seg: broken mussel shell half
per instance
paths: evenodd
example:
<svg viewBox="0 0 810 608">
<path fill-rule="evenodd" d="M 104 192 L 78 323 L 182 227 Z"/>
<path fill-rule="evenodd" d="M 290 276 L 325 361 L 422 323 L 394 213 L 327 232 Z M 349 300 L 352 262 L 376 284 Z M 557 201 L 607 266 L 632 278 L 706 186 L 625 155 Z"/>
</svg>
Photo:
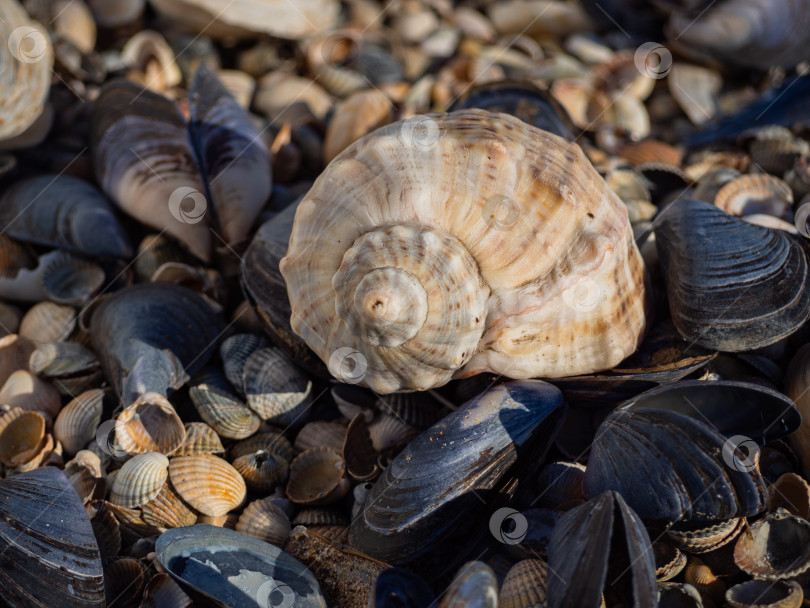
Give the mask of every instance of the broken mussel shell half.
<svg viewBox="0 0 810 608">
<path fill-rule="evenodd" d="M 615 594 L 619 605 L 645 608 L 657 605 L 656 572 L 655 558 L 647 531 L 638 516 L 617 492 L 606 491 L 565 513 L 554 528 L 549 547 L 548 604 L 549 608 L 600 608 L 603 593 Z"/>
<path fill-rule="evenodd" d="M 228 608 L 266 608 L 273 605 L 294 606 L 304 608 L 325 608 L 326 604 L 317 580 L 305 565 L 275 546 L 239 532 L 206 524 L 198 524 L 193 526 L 168 530 L 158 538 L 155 548 L 158 562 L 191 596 L 206 605 Z"/>
<path fill-rule="evenodd" d="M 704 347 L 733 352 L 754 349 L 772 344 L 797 331 L 810 315 L 810 296 L 807 255 L 799 240 L 782 231 L 754 225 L 727 214 L 713 205 L 695 200 L 682 199 L 672 203 L 661 212 L 655 230 L 660 263 L 666 283 L 670 309 L 674 323 L 683 337 Z M 756 293 L 769 295 L 764 298 L 749 296 Z"/>
<path fill-rule="evenodd" d="M 792 401 L 781 393 L 753 384 L 728 381 L 697 381 L 679 382 L 650 390 L 616 408 L 597 430 L 585 473 L 584 488 L 587 496 L 594 496 L 607 490 L 617 491 L 642 519 L 670 523 L 681 521 L 705 522 L 755 515 L 763 511 L 767 503 L 766 485 L 756 465 L 756 452 L 752 446 L 780 439 L 798 428 L 801 418 Z M 688 443 L 683 442 L 683 436 L 691 437 Z"/>
<path fill-rule="evenodd" d="M 419 435 L 394 459 L 371 489 L 361 513 L 351 524 L 348 544 L 360 552 L 393 565 L 406 565 L 427 578 L 436 578 L 453 566 L 453 557 L 464 557 L 462 545 L 475 542 L 478 538 L 469 534 L 470 522 L 481 516 L 481 496 L 495 497 L 510 480 L 509 470 L 521 454 L 532 454 L 523 461 L 538 464 L 554 438 L 565 412 L 561 393 L 551 385 L 537 380 L 508 382 L 494 387 L 468 402 Z"/>
<path fill-rule="evenodd" d="M 104 585 L 100 553 L 91 524 L 81 500 L 62 471 L 52 467 L 44 467 L 0 480 L 0 595 L 5 606 L 56 606 L 68 608 L 103 608 L 105 604 Z"/>
</svg>

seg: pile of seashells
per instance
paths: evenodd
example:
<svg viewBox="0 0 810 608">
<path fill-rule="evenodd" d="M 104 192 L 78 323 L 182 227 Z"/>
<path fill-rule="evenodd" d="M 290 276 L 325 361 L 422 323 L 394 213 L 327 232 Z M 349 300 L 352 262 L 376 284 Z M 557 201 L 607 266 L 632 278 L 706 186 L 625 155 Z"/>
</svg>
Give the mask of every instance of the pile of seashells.
<svg viewBox="0 0 810 608">
<path fill-rule="evenodd" d="M 0 0 L 0 605 L 18 608 L 354 607 L 609 608 L 799 608 L 810 598 L 810 0 L 229 0 Z"/>
</svg>

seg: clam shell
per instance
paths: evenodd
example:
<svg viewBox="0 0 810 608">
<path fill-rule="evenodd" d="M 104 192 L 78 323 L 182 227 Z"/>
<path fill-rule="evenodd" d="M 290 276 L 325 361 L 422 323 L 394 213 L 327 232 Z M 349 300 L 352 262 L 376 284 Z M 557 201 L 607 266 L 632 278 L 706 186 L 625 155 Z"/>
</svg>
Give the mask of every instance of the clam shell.
<svg viewBox="0 0 810 608">
<path fill-rule="evenodd" d="M 12 184 L 0 198 L 0 223 L 8 226 L 6 234 L 15 239 L 94 257 L 109 257 L 131 258 L 133 253 L 132 247 L 126 232 L 115 214 L 111 203 L 95 186 L 81 179 L 66 175 L 41 175 L 20 180 Z"/>
<path fill-rule="evenodd" d="M 94 353 L 84 345 L 74 342 L 57 342 L 39 345 L 29 358 L 28 367 L 31 372 L 44 377 L 57 377 L 77 375 L 92 372 L 98 369 L 99 363 Z"/>
<path fill-rule="evenodd" d="M 159 93 L 164 93 L 182 82 L 182 74 L 175 60 L 173 51 L 163 36 L 158 32 L 151 30 L 142 30 L 133 35 L 126 43 L 121 50 L 121 61 L 130 69 L 129 78 Z"/>
<path fill-rule="evenodd" d="M 7 604 L 18 606 L 63 606 L 67 608 L 101 608 L 105 606 L 103 573 L 99 551 L 90 522 L 80 501 L 62 472 L 54 467 L 46 467 L 0 480 L 0 566 L 5 574 L 14 572 L 14 577 L 0 577 L 0 593 Z"/>
<path fill-rule="evenodd" d="M 792 219 L 792 210 L 793 196 L 790 187 L 782 179 L 766 174 L 746 174 L 726 184 L 723 188 L 719 190 L 714 200 L 715 205 L 730 215 L 742 216 L 760 213 L 771 215 L 784 219 Z"/>
<path fill-rule="evenodd" d="M 292 307 L 292 327 L 342 381 L 364 384 L 381 393 L 432 388 L 456 378 L 489 371 L 515 378 L 565 376 L 613 367 L 637 348 L 644 325 L 644 272 L 623 204 L 606 186 L 578 147 L 510 116 L 473 109 L 411 118 L 379 129 L 355 143 L 333 160 L 298 207 L 287 256 L 280 263 Z M 608 335 L 592 331 L 597 319 L 616 318 Z M 539 240 L 535 224 L 566 226 Z M 571 355 L 559 351 L 557 345 L 572 345 Z M 600 281 L 601 272 L 612 278 Z M 355 185 L 364 185 L 360 196 Z"/>
<path fill-rule="evenodd" d="M 797 411 L 781 393 L 750 384 L 727 381 L 682 381 L 650 390 L 620 406 L 607 417 L 597 431 L 585 473 L 584 486 L 586 495 L 593 496 L 606 490 L 618 491 L 640 517 L 650 520 L 704 522 L 756 515 L 764 509 L 766 497 L 765 484 L 755 464 L 737 454 L 733 447 L 742 445 L 727 440 L 741 434 L 756 443 L 777 439 L 798 426 Z M 705 483 L 699 479 L 710 479 L 713 492 L 706 492 Z M 688 444 L 683 443 L 684 432 L 691 438 Z"/>
<path fill-rule="evenodd" d="M 249 491 L 255 494 L 267 494 L 276 486 L 283 484 L 289 471 L 289 463 L 278 455 L 261 450 L 254 453 L 241 456 L 233 460 L 233 466 L 242 476 Z"/>
<path fill-rule="evenodd" d="M 106 506 L 115 516 L 119 524 L 119 530 L 122 536 L 122 541 L 125 546 L 135 542 L 140 539 L 157 535 L 161 533 L 160 529 L 145 521 L 140 510 L 120 506 L 107 501 Z"/>
<path fill-rule="evenodd" d="M 548 563 L 549 569 L 561 582 L 548 586 L 548 605 L 552 608 L 566 606 L 599 607 L 608 572 L 608 565 L 618 569 L 618 579 L 607 582 L 623 599 L 623 604 L 637 606 L 655 606 L 657 597 L 655 575 L 656 569 L 652 549 L 648 535 L 638 516 L 617 492 L 603 492 L 586 503 L 568 511 L 555 526 L 551 539 Z"/>
<path fill-rule="evenodd" d="M 659 585 L 658 594 L 658 606 L 662 608 L 672 607 L 677 608 L 704 608 L 704 604 L 701 596 L 694 586 L 686 583 L 671 583 L 667 582 Z"/>
<path fill-rule="evenodd" d="M 156 498 L 161 491 L 168 476 L 169 461 L 164 454 L 154 452 L 136 455 L 125 463 L 118 472 L 111 486 L 110 502 L 115 505 L 127 508 L 137 508 Z"/>
<path fill-rule="evenodd" d="M 141 507 L 143 520 L 159 528 L 173 528 L 193 525 L 197 522 L 197 517 L 173 490 L 167 480 L 156 496 Z"/>
<path fill-rule="evenodd" d="M 633 165 L 650 162 L 663 163 L 671 165 L 680 166 L 682 159 L 682 153 L 672 146 L 659 140 L 648 139 L 624 146 L 619 151 L 619 155 Z"/>
<path fill-rule="evenodd" d="M 61 398 L 58 392 L 51 383 L 40 379 L 26 370 L 17 370 L 10 375 L 0 389 L 0 403 L 13 407 L 20 407 L 27 410 L 41 412 L 50 420 L 59 413 L 61 406 Z"/>
<path fill-rule="evenodd" d="M 766 172 L 771 174 L 782 175 L 793 168 L 797 160 L 810 153 L 810 147 L 807 142 L 794 136 L 790 130 L 784 127 L 774 125 L 757 129 L 749 146 L 749 150 L 752 162 Z"/>
<path fill-rule="evenodd" d="M 674 544 L 682 550 L 694 554 L 700 554 L 713 551 L 727 544 L 736 538 L 745 526 L 746 522 L 745 518 L 734 518 L 723 521 L 715 522 L 708 525 L 688 525 L 681 527 L 677 526 L 669 528 L 666 535 Z"/>
<path fill-rule="evenodd" d="M 685 567 L 687 562 L 687 556 L 676 547 L 668 542 L 657 540 L 652 545 L 655 558 L 656 568 L 656 579 L 659 583 L 671 580 L 679 575 Z"/>
<path fill-rule="evenodd" d="M 711 568 L 695 557 L 691 557 L 684 572 L 684 579 L 685 583 L 691 585 L 697 590 L 701 597 L 714 602 L 722 602 L 726 589 L 725 583 L 713 572 Z"/>
<path fill-rule="evenodd" d="M 156 393 L 147 392 L 133 402 L 118 415 L 115 425 L 115 440 L 118 447 L 127 454 L 138 454 L 148 452 L 158 452 L 170 455 L 182 445 L 185 439 L 185 429 L 182 421 L 168 400 Z"/>
<path fill-rule="evenodd" d="M 542 508 L 564 511 L 583 503 L 587 500 L 583 487 L 585 466 L 575 462 L 555 462 L 545 466 L 538 475 L 537 488 L 540 493 L 533 505 Z"/>
<path fill-rule="evenodd" d="M 804 288 L 808 272 L 806 255 L 798 242 L 783 232 L 749 224 L 726 214 L 712 205 L 693 200 L 680 200 L 672 203 L 657 222 L 656 241 L 667 289 L 673 321 L 683 337 L 702 346 L 727 351 L 749 350 L 774 343 L 792 333 L 802 325 L 810 312 L 810 292 Z M 758 298 L 742 297 L 749 290 L 772 294 L 765 307 Z"/>
<path fill-rule="evenodd" d="M 282 548 L 292 528 L 288 517 L 269 497 L 249 503 L 241 515 L 236 525 L 236 531 L 250 535 Z"/>
<path fill-rule="evenodd" d="M 210 516 L 202 514 L 198 515 L 197 524 L 206 524 L 229 529 L 234 531 L 239 517 L 234 513 L 228 513 L 230 514 L 219 516 Z"/>
<path fill-rule="evenodd" d="M 297 434 L 294 443 L 294 447 L 296 451 L 301 452 L 314 447 L 327 447 L 339 452 L 342 451 L 344 440 L 348 431 L 345 426 L 339 422 L 321 421 L 314 421 L 305 424 Z"/>
<path fill-rule="evenodd" d="M 17 370 L 26 368 L 31 354 L 36 346 L 28 339 L 12 334 L 0 337 L 0 386 L 6 382 L 11 373 Z"/>
<path fill-rule="evenodd" d="M 679 61 L 672 64 L 667 74 L 667 84 L 671 95 L 693 124 L 702 125 L 713 118 L 719 111 L 718 97 L 723 84 L 722 75 L 716 70 L 702 66 L 684 63 Z"/>
<path fill-rule="evenodd" d="M 215 430 L 207 424 L 200 422 L 191 422 L 185 424 L 186 436 L 184 442 L 179 449 L 173 453 L 178 456 L 184 456 L 200 454 L 223 454 L 225 451 L 220 439 Z"/>
<path fill-rule="evenodd" d="M 792 578 L 810 569 L 810 522 L 790 514 L 782 508 L 775 512 L 766 514 L 762 519 L 748 525 L 738 539 L 734 549 L 734 561 L 739 568 L 753 577 L 770 581 Z"/>
<path fill-rule="evenodd" d="M 18 467 L 30 461 L 43 449 L 46 433 L 46 420 L 38 411 L 28 411 L 14 407 L 0 417 L 0 462 L 9 467 Z"/>
<path fill-rule="evenodd" d="M 480 503 L 472 491 L 492 492 L 510 478 L 502 479 L 517 459 L 517 449 L 543 454 L 556 434 L 562 413 L 562 395 L 557 389 L 541 381 L 516 381 L 498 385 L 451 413 L 408 444 L 374 484 L 361 515 L 351 523 L 349 544 L 363 553 L 396 565 L 407 563 L 426 571 L 434 578 L 465 553 L 460 548 L 477 539 L 468 532 L 482 514 L 477 510 Z M 459 539 L 461 519 L 445 515 L 464 511 L 464 536 Z M 443 554 L 439 549 L 453 547 L 453 555 Z M 485 462 L 479 458 L 482 452 L 489 454 Z M 409 540 L 415 537 L 422 539 L 418 544 Z"/>
<path fill-rule="evenodd" d="M 777 581 L 751 580 L 731 587 L 726 591 L 725 600 L 731 608 L 799 608 L 802 604 L 804 594 L 800 585 L 795 581 Z"/>
<path fill-rule="evenodd" d="M 261 423 L 258 416 L 232 396 L 216 387 L 204 384 L 191 387 L 189 394 L 201 418 L 210 425 L 221 436 L 230 439 L 243 439 L 252 435 L 257 431 Z"/>
<path fill-rule="evenodd" d="M 456 575 L 442 597 L 438 608 L 455 608 L 465 606 L 475 605 L 481 608 L 496 608 L 498 604 L 498 583 L 494 573 L 488 565 L 479 561 L 473 561 L 464 565 Z"/>
<path fill-rule="evenodd" d="M 193 603 L 191 599 L 167 573 L 159 573 L 152 577 L 145 587 L 143 597 L 142 608 L 190 608 Z"/>
<path fill-rule="evenodd" d="M 150 234 L 143 238 L 138 247 L 138 251 L 134 261 L 135 275 L 144 282 L 150 282 L 158 269 L 168 263 L 191 263 L 195 260 L 172 239 L 162 234 Z"/>
<path fill-rule="evenodd" d="M 293 447 L 290 443 L 280 432 L 272 431 L 262 431 L 250 437 L 234 444 L 229 451 L 229 457 L 233 460 L 242 456 L 262 450 L 275 454 L 289 462 L 294 458 L 295 454 Z"/>
<path fill-rule="evenodd" d="M 59 413 L 54 423 L 53 432 L 55 438 L 62 443 L 63 449 L 66 455 L 72 456 L 78 452 L 94 438 L 101 421 L 104 393 L 103 389 L 92 389 L 79 395 L 69 402 Z"/>
<path fill-rule="evenodd" d="M 376 88 L 367 90 L 355 92 L 346 99 L 336 105 L 334 113 L 327 129 L 324 141 L 324 161 L 328 163 L 347 147 L 365 135 L 382 126 L 391 122 L 393 118 L 393 106 L 390 100 Z"/>
<path fill-rule="evenodd" d="M 88 504 L 95 496 L 102 497 L 106 494 L 106 483 L 104 479 L 95 476 L 92 468 L 83 466 L 72 460 L 65 464 L 64 472 L 77 494 L 84 504 Z"/>
<path fill-rule="evenodd" d="M 20 3 L 15 0 L 5 0 L 0 7 L 0 28 L 2 39 L 8 41 L 0 55 L 0 73 L 4 74 L 0 82 L 0 113 L 3 117 L 3 122 L 0 126 L 0 142 L 25 134 L 43 113 L 50 86 L 54 57 L 50 36 L 40 24 L 30 19 Z"/>
<path fill-rule="evenodd" d="M 351 485 L 345 475 L 346 465 L 340 453 L 327 447 L 316 447 L 303 452 L 294 459 L 290 465 L 290 476 L 286 491 L 288 498 L 297 504 L 306 505 L 322 505 L 336 502 L 348 493 Z"/>
<path fill-rule="evenodd" d="M 85 507 L 97 542 L 102 559 L 107 559 L 112 558 L 118 555 L 121 549 L 121 536 L 118 521 L 109 509 L 108 509 L 104 500 L 93 500 Z"/>
<path fill-rule="evenodd" d="M 213 516 L 224 515 L 240 505 L 246 496 L 246 484 L 239 472 L 224 460 L 212 455 L 177 456 L 172 459 L 169 466 L 170 479 L 178 495 L 196 510 L 206 515 Z"/>
<path fill-rule="evenodd" d="M 417 436 L 419 432 L 416 428 L 412 427 L 404 422 L 400 418 L 385 414 L 377 416 L 368 426 L 369 435 L 373 446 L 376 451 L 381 453 L 391 449 L 403 446 Z"/>
<path fill-rule="evenodd" d="M 303 608 L 326 608 L 317 580 L 304 565 L 277 547 L 254 538 L 231 530 L 200 524 L 191 527 L 169 530 L 159 537 L 156 544 L 157 560 L 179 584 L 200 594 L 209 601 L 214 600 L 222 605 L 233 606 L 267 605 L 269 594 L 277 592 L 293 605 Z M 242 600 L 244 586 L 249 581 L 254 596 Z"/>
<path fill-rule="evenodd" d="M 535 559 L 527 559 L 519 562 L 512 566 L 508 572 L 499 592 L 498 605 L 502 608 L 529 608 L 533 606 L 542 606 L 546 604 L 548 577 L 548 566 L 543 560 Z"/>
<path fill-rule="evenodd" d="M 76 326 L 76 311 L 70 306 L 62 305 L 50 302 L 41 302 L 31 307 L 21 320 L 19 331 L 20 337 L 25 338 L 38 345 L 65 340 L 73 331 Z"/>
<path fill-rule="evenodd" d="M 227 338 L 221 343 L 219 351 L 223 364 L 223 370 L 227 379 L 240 395 L 244 396 L 243 375 L 245 364 L 252 353 L 262 348 L 269 346 L 268 340 L 263 336 L 255 334 L 236 334 Z"/>
<path fill-rule="evenodd" d="M 790 513 L 806 520 L 810 520 L 810 486 L 805 479 L 794 473 L 784 473 L 769 488 L 769 494 L 768 509 L 772 511 L 782 507 Z"/>
<path fill-rule="evenodd" d="M 301 424 L 305 419 L 311 406 L 312 383 L 286 356 L 280 349 L 272 347 L 257 350 L 247 359 L 243 372 L 243 380 L 248 406 L 264 420 L 282 426 Z"/>
<path fill-rule="evenodd" d="M 147 580 L 146 575 L 146 570 L 139 560 L 128 557 L 123 557 L 104 565 L 104 584 L 108 608 L 135 608 L 139 606 L 142 594 Z"/>
</svg>

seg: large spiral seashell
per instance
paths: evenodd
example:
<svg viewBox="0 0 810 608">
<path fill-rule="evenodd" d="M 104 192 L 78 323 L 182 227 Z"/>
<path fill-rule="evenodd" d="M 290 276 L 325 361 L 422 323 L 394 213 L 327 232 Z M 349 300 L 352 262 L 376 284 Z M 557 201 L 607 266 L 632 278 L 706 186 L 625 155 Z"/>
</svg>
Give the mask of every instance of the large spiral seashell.
<svg viewBox="0 0 810 608">
<path fill-rule="evenodd" d="M 381 394 L 401 390 L 423 390 L 444 384 L 451 379 L 488 371 L 516 378 L 567 376 L 611 368 L 635 350 L 645 326 L 644 266 L 633 239 L 625 206 L 603 181 L 578 146 L 507 115 L 477 110 L 414 117 L 379 129 L 350 146 L 327 167 L 298 208 L 286 258 L 280 264 L 292 307 L 292 327 L 344 382 L 363 383 Z"/>
</svg>

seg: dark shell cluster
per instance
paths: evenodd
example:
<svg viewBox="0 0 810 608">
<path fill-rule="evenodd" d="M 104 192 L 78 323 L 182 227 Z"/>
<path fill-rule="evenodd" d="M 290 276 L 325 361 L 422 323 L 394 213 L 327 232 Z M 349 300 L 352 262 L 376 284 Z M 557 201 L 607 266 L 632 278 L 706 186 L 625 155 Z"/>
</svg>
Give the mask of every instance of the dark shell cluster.
<svg viewBox="0 0 810 608">
<path fill-rule="evenodd" d="M 798 608 L 810 602 L 810 114 L 810 0 L 400 0 L 231 0 L 0 0 L 0 378 L 0 605 L 18 608 L 346 607 L 351 608 Z M 561 378 L 529 378 L 522 372 L 457 377 L 431 390 L 377 395 L 362 381 L 369 361 L 349 346 L 322 360 L 306 343 L 326 328 L 298 332 L 282 269 L 303 199 L 333 161 L 363 176 L 351 145 L 382 128 L 408 134 L 380 145 L 432 150 L 431 113 L 472 112 L 484 134 L 489 117 L 551 133 L 596 170 L 620 210 L 644 294 L 620 294 L 644 313 L 645 331 L 635 351 L 612 369 Z M 580 290 L 564 291 L 565 304 L 578 313 L 597 302 L 604 288 L 584 271 Z M 565 271 L 576 273 L 592 251 L 564 251 Z M 385 180 L 347 180 L 358 200 Z M 383 345 L 411 339 L 375 326 L 369 333 Z M 459 256 L 434 261 L 455 286 Z M 605 349 L 611 349 L 609 318 L 591 323 Z M 518 288 L 510 312 L 530 314 Z M 512 223 L 488 209 L 507 240 Z M 503 309 L 488 293 L 475 300 L 484 308 Z M 552 215 L 548 235 L 567 230 Z M 418 233 L 428 247 L 434 225 Z M 493 136 L 489 151 L 508 150 Z"/>
</svg>

